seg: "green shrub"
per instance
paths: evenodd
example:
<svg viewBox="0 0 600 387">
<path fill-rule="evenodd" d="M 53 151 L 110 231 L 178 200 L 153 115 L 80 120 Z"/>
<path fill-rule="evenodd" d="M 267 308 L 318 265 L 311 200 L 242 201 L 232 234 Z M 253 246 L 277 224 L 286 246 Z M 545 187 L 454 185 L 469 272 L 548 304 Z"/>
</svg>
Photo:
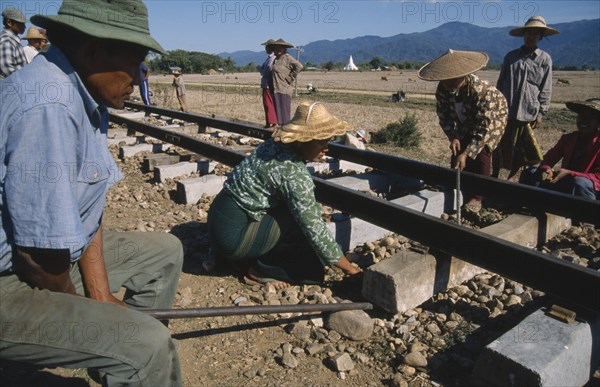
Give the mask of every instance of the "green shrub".
<svg viewBox="0 0 600 387">
<path fill-rule="evenodd" d="M 371 134 L 371 141 L 374 143 L 391 143 L 401 147 L 414 147 L 419 145 L 421 140 L 421 133 L 419 132 L 417 127 L 418 119 L 415 114 L 408 114 L 398 122 L 391 123 L 378 131 Z"/>
</svg>

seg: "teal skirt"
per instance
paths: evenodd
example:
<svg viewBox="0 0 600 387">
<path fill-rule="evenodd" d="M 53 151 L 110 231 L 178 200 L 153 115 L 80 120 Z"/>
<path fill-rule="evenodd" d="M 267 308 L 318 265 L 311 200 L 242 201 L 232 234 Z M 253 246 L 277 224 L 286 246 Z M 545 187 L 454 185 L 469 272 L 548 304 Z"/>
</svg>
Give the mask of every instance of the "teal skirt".
<svg viewBox="0 0 600 387">
<path fill-rule="evenodd" d="M 233 199 L 226 191 L 222 190 L 217 196 L 211 205 L 208 216 L 208 229 L 210 246 L 216 252 L 217 256 L 235 262 L 243 261 L 252 264 L 263 276 L 292 283 L 319 283 L 323 281 L 324 273 L 324 268 L 299 226 L 286 206 L 281 206 L 270 209 L 267 214 L 257 221 L 249 217 L 245 211 Z"/>
</svg>

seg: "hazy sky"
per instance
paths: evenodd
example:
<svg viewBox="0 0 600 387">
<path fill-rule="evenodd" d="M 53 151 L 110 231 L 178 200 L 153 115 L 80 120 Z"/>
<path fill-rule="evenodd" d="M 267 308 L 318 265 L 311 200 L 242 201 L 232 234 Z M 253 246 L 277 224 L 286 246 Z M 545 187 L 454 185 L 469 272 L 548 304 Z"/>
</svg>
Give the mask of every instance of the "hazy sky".
<svg viewBox="0 0 600 387">
<path fill-rule="evenodd" d="M 532 15 L 543 15 L 549 25 L 578 20 L 600 18 L 600 0 L 574 1 L 401 1 L 397 0 L 379 1 L 352 0 L 342 1 L 261 1 L 147 0 L 152 35 L 168 50 L 181 49 L 211 53 L 230 52 L 241 50 L 261 51 L 260 43 L 270 38 L 280 38 L 297 45 L 303 45 L 318 40 L 331 40 L 352 38 L 365 35 L 390 36 L 402 33 L 421 32 L 451 21 L 466 22 L 487 27 L 520 26 Z M 60 1 L 3 1 L 1 7 L 18 6 L 29 17 L 36 13 L 56 14 Z M 600 30 L 597 37 L 589 37 L 598 41 L 600 37 Z"/>
</svg>

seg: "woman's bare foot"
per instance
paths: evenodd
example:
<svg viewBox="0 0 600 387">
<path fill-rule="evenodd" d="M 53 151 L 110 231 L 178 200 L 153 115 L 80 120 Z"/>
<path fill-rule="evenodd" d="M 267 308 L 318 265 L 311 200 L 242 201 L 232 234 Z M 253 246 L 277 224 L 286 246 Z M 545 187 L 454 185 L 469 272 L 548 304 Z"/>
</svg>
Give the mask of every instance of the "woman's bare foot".
<svg viewBox="0 0 600 387">
<path fill-rule="evenodd" d="M 277 290 L 282 290 L 292 286 L 291 284 L 284 281 L 282 281 L 272 278 L 262 276 L 257 270 L 251 267 L 248 271 L 246 278 L 257 283 L 265 285 L 270 285 Z"/>
</svg>

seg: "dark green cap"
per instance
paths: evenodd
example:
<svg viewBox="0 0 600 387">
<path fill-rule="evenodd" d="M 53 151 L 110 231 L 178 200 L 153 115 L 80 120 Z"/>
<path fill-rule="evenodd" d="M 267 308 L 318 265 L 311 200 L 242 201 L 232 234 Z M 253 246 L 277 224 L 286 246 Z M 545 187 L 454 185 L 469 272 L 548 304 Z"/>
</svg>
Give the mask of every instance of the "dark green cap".
<svg viewBox="0 0 600 387">
<path fill-rule="evenodd" d="M 32 23 L 50 30 L 54 27 L 70 27 L 86 34 L 97 38 L 118 40 L 142 46 L 159 53 L 166 52 L 150 34 L 148 22 L 148 13 L 145 4 L 139 0 L 64 0 L 56 16 L 35 15 L 30 18 Z"/>
</svg>

